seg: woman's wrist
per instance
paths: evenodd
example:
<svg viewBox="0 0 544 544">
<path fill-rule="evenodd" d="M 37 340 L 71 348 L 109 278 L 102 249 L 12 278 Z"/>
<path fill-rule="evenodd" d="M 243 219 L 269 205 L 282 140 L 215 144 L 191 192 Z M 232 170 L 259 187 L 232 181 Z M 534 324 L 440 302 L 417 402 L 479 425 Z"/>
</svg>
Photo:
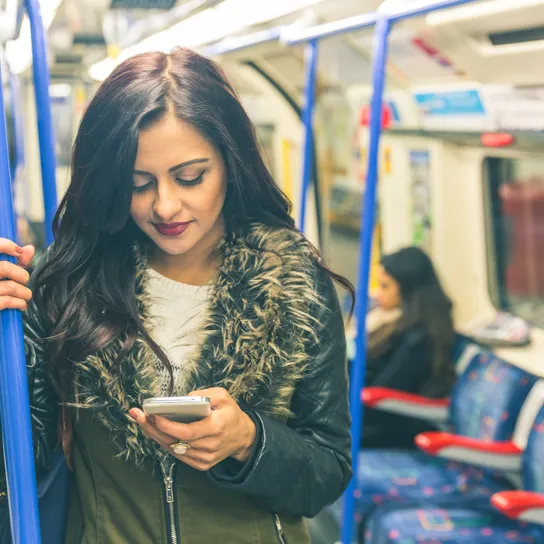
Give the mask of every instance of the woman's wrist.
<svg viewBox="0 0 544 544">
<path fill-rule="evenodd" d="M 242 448 L 233 454 L 232 457 L 237 460 L 241 462 L 247 461 L 250 456 L 256 437 L 256 426 L 252 419 L 248 415 L 244 413 L 245 418 L 246 422 L 244 436 L 244 442 Z"/>
</svg>

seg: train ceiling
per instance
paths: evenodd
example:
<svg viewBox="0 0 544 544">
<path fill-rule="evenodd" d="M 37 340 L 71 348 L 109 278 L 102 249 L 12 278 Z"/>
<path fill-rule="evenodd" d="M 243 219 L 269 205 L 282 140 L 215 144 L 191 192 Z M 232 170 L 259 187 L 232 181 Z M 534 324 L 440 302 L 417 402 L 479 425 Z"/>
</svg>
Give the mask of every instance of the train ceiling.
<svg viewBox="0 0 544 544">
<path fill-rule="evenodd" d="M 124 23 L 132 27 L 152 27 L 141 32 L 140 39 L 161 31 L 183 20 L 183 9 L 190 17 L 222 3 L 217 0 L 179 0 L 168 10 L 147 9 L 155 1 L 119 0 L 115 5 L 141 4 L 139 9 L 112 9 L 112 0 L 63 0 L 49 30 L 49 39 L 52 52 L 52 76 L 59 79 L 85 76 L 89 67 L 107 56 L 107 45 L 111 38 L 104 22 L 105 18 L 115 19 L 116 14 L 123 13 Z M 281 24 L 290 24 L 306 20 L 307 24 L 330 21 L 358 14 L 362 11 L 372 11 L 378 7 L 380 0 L 300 0 L 294 1 L 276 0 L 275 4 L 300 4 L 303 8 L 240 31 L 254 31 Z M 262 62 L 299 88 L 302 82 L 302 49 L 269 44 L 263 47 L 257 47 L 229 57 L 233 62 L 242 58 Z M 342 56 L 355 56 L 356 61 L 367 56 L 351 36 L 334 41 L 338 44 L 338 54 Z M 332 46 L 327 46 L 322 56 L 326 64 L 330 65 L 335 54 Z M 339 73 L 344 72 L 354 75 L 358 70 L 335 69 Z M 117 33 L 123 33 L 122 27 Z M 329 78 L 323 76 L 324 82 Z M 151 19 L 152 25 L 147 24 Z"/>
<path fill-rule="evenodd" d="M 540 68 L 544 46 L 544 18 L 544 0 L 480 0 L 468 6 L 447 10 L 400 24 L 393 31 L 390 47 L 390 85 L 402 88 L 420 85 L 469 81 L 523 85 L 543 84 L 544 73 Z M 188 17 L 200 14 L 225 2 L 217 0 L 58 0 L 60 4 L 49 30 L 53 78 L 59 80 L 87 76 L 89 67 L 107 57 L 109 43 L 129 38 L 134 42 L 166 29 Z M 368 84 L 372 51 L 372 31 L 365 31 L 322 41 L 319 52 L 319 85 L 324 88 L 362 84 Z M 234 35 L 285 24 L 312 24 L 336 20 L 376 9 L 381 2 L 377 0 L 277 0 L 262 5 L 288 5 L 283 15 L 239 30 Z M 299 94 L 303 86 L 303 47 L 286 47 L 277 43 L 270 43 L 224 56 L 224 62 L 234 64 L 240 61 L 250 61 L 258 64 L 293 92 Z M 288 10 L 290 4 L 301 5 L 301 9 Z M 150 9 L 160 4 L 164 9 Z M 228 0 L 242 2 L 249 0 Z"/>
</svg>

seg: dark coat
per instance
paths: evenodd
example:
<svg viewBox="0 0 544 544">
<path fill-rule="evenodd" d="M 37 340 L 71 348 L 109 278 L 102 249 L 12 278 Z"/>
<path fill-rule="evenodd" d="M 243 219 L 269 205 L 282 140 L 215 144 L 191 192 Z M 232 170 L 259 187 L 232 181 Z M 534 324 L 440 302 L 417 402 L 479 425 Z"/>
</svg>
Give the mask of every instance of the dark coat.
<svg viewBox="0 0 544 544">
<path fill-rule="evenodd" d="M 395 333 L 388 341 L 387 349 L 377 357 L 369 357 L 367 364 L 366 386 L 384 387 L 434 398 L 447 397 L 450 392 L 449 381 L 433 378 L 433 349 L 430 336 L 424 327 L 414 327 L 408 330 Z M 365 409 L 362 442 L 363 447 L 374 448 L 413 448 L 415 438 L 419 433 L 435 429 L 432 424 L 421 420 L 369 408 Z"/>
<path fill-rule="evenodd" d="M 66 543 L 167 543 L 200 544 L 204 542 L 271 544 L 284 541 L 302 543 L 310 541 L 302 518 L 313 516 L 340 496 L 351 478 L 350 437 L 344 328 L 341 312 L 332 282 L 317 265 L 310 245 L 297 233 L 255 225 L 246 234 L 237 236 L 221 245 L 223 260 L 216 277 L 198 354 L 187 366 L 187 391 L 175 391 L 175 395 L 206 387 L 224 387 L 257 424 L 257 438 L 249 461 L 242 466 L 230 458 L 207 472 L 199 472 L 172 458 L 163 466 L 156 446 L 130 417 L 127 411 L 158 392 L 154 355 L 143 340 L 139 340 L 115 369 L 112 364 L 121 348 L 121 339 L 115 340 L 104 350 L 76 363 L 72 403 L 74 482 Z M 43 340 L 49 328 L 31 307 L 25 325 L 37 465 L 40 470 L 48 466 L 56 443 L 59 400 L 51 387 L 43 359 Z M 137 263 L 137 289 L 140 312 L 145 320 L 148 303 L 145 296 L 146 268 L 143 256 Z M 166 494 L 169 475 L 173 477 L 173 494 Z"/>
</svg>

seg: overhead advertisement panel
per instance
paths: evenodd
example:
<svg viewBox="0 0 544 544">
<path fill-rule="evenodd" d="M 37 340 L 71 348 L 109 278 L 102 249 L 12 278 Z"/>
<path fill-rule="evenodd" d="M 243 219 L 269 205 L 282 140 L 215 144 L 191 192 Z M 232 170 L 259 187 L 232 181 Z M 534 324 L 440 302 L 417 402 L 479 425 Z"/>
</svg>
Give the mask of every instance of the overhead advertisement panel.
<svg viewBox="0 0 544 544">
<path fill-rule="evenodd" d="M 435 87 L 431 90 L 415 90 L 412 96 L 421 113 L 424 130 L 457 131 L 540 131 L 544 130 L 544 87 L 519 88 L 509 85 L 479 85 L 471 88 Z"/>
<path fill-rule="evenodd" d="M 481 116 L 485 115 L 485 110 L 479 91 L 473 90 L 452 91 L 425 93 L 418 93 L 413 96 L 425 115 L 440 116 Z"/>
<path fill-rule="evenodd" d="M 422 116 L 424 130 L 455 131 L 484 131 L 487 124 L 485 105 L 478 89 L 470 88 L 435 88 L 431 90 L 415 91 L 413 96 Z"/>
</svg>

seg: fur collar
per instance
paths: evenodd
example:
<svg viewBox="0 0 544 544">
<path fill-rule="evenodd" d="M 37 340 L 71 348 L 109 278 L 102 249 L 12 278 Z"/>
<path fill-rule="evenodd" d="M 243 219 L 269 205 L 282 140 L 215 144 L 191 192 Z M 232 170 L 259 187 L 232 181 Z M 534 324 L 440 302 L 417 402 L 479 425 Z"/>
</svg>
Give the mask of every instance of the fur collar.
<svg viewBox="0 0 544 544">
<path fill-rule="evenodd" d="M 306 374 L 317 342 L 319 324 L 316 318 L 324 303 L 315 287 L 318 280 L 315 252 L 310 244 L 298 233 L 282 229 L 273 230 L 262 225 L 253 225 L 246 234 L 233 236 L 221 244 L 222 265 L 216 276 L 197 354 L 186 366 L 186 391 L 177 390 L 175 394 L 184 395 L 192 390 L 215 386 L 225 388 L 241 406 L 255 408 L 274 417 L 289 417 L 291 398 L 297 382 Z M 146 457 L 155 455 L 156 450 L 153 442 L 144 436 L 128 414 L 130 407 L 141 406 L 144 399 L 155 395 L 158 388 L 155 356 L 143 340 L 139 338 L 127 356 L 117 365 L 112 365 L 122 347 L 122 338 L 113 342 L 108 348 L 76 365 L 74 408 L 90 410 L 94 417 L 108 428 L 112 445 L 121 457 L 140 465 Z M 137 264 L 137 294 L 140 312 L 145 321 L 147 314 L 145 258 L 138 253 Z"/>
</svg>

